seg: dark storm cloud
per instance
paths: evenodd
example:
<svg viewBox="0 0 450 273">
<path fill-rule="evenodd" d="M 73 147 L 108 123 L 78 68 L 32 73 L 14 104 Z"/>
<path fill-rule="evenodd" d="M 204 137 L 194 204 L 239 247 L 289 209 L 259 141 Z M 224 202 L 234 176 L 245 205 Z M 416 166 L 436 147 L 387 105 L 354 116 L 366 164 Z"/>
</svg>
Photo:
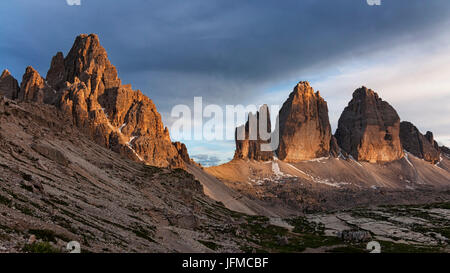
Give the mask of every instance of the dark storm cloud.
<svg viewBox="0 0 450 273">
<path fill-rule="evenodd" d="M 302 71 L 315 67 L 319 68 L 331 66 L 333 62 L 343 58 L 356 57 L 360 54 L 387 47 L 399 39 L 410 39 L 427 34 L 435 25 L 448 17 L 450 1 L 399 0 L 393 1 L 384 0 L 381 7 L 369 7 L 364 0 L 337 0 L 231 1 L 227 0 L 131 1 L 106 1 L 82 0 L 82 6 L 68 6 L 64 0 L 42 1 L 3 1 L 0 6 L 0 68 L 9 68 L 15 76 L 20 78 L 26 65 L 32 65 L 45 75 L 51 58 L 60 49 L 66 54 L 78 33 L 97 33 L 111 60 L 115 64 L 124 83 L 130 83 L 150 96 L 164 113 L 174 104 L 192 100 L 193 95 L 203 95 L 206 101 L 217 103 L 239 103 L 258 94 L 261 90 L 285 78 L 294 76 L 301 80 Z"/>
</svg>

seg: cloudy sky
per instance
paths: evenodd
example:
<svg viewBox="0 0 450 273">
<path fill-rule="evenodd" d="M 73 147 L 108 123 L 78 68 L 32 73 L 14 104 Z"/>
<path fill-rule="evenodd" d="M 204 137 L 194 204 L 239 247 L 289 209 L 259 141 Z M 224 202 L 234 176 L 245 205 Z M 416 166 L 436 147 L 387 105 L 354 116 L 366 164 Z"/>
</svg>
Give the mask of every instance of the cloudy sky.
<svg viewBox="0 0 450 273">
<path fill-rule="evenodd" d="M 277 104 L 281 105 L 297 82 L 306 79 L 328 102 L 331 123 L 334 131 L 340 114 L 356 88 L 364 85 L 375 90 L 396 108 L 402 120 L 412 121 L 422 132 L 431 130 L 440 143 L 450 145 L 450 0 L 382 0 L 382 6 L 369 6 L 365 0 L 285 0 L 281 1 L 245 0 L 172 0 L 148 1 L 140 0 L 118 1 L 81 0 L 81 6 L 70 6 L 63 0 L 1 0 L 0 5 L 0 69 L 8 68 L 16 78 L 20 79 L 27 65 L 33 65 L 43 76 L 47 72 L 51 58 L 57 51 L 68 52 L 77 34 L 84 33 L 97 33 L 124 83 L 130 83 L 153 99 L 169 128 L 175 119 L 170 116 L 172 107 L 177 104 L 192 105 L 194 96 L 202 96 L 204 104 Z M 190 154 L 199 161 L 209 165 L 224 162 L 232 157 L 234 150 L 234 141 L 199 141 L 186 141 Z"/>
</svg>

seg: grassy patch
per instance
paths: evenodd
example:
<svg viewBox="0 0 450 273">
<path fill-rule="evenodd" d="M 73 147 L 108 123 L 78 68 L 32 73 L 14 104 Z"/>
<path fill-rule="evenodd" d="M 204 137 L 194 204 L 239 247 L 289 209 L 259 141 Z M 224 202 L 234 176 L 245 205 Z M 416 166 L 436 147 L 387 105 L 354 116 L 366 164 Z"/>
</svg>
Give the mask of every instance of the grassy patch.
<svg viewBox="0 0 450 273">
<path fill-rule="evenodd" d="M 325 226 L 321 223 L 318 223 L 309 221 L 304 217 L 298 217 L 294 218 L 286 219 L 285 221 L 294 226 L 293 232 L 298 233 L 309 233 L 314 234 L 323 235 L 325 230 Z"/>
<path fill-rule="evenodd" d="M 360 247 L 352 246 L 343 246 L 339 247 L 333 248 L 325 252 L 332 253 L 367 253 L 367 252 L 364 248 Z"/>
<path fill-rule="evenodd" d="M 323 235 L 323 226 L 306 220 L 305 218 L 296 218 L 290 219 L 289 223 L 294 225 L 294 229 L 297 228 L 295 233 L 290 232 L 286 229 L 282 227 L 271 225 L 267 217 L 255 216 L 257 217 L 247 217 L 248 223 L 240 225 L 244 231 L 245 239 L 249 242 L 259 247 L 254 247 L 250 245 L 245 245 L 241 246 L 241 250 L 248 252 L 280 252 L 284 253 L 293 252 L 301 252 L 308 248 L 316 248 L 324 246 L 331 246 L 341 244 L 343 242 L 336 237 L 326 236 Z"/>
<path fill-rule="evenodd" d="M 438 253 L 440 252 L 439 248 L 432 247 L 422 246 L 407 244 L 396 243 L 387 241 L 380 241 L 381 247 L 381 252 L 384 253 Z"/>
<path fill-rule="evenodd" d="M 32 244 L 28 244 L 23 247 L 22 251 L 29 253 L 61 253 L 61 251 L 60 250 L 53 247 L 50 243 L 46 242 L 36 242 Z"/>
</svg>

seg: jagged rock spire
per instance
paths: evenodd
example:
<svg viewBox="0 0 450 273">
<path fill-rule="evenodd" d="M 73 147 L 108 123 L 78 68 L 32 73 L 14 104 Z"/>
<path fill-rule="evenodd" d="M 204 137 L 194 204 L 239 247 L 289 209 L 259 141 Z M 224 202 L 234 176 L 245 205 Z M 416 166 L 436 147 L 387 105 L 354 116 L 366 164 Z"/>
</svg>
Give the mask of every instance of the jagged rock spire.
<svg viewBox="0 0 450 273">
<path fill-rule="evenodd" d="M 246 124 L 236 128 L 235 136 L 236 148 L 234 158 L 237 159 L 246 159 L 263 161 L 267 161 L 273 159 L 273 151 L 265 151 L 263 146 L 261 145 L 270 143 L 271 125 L 269 109 L 267 105 L 262 105 L 256 114 L 249 113 Z M 260 127 L 260 123 L 266 123 L 266 128 Z M 261 120 L 264 114 L 266 120 Z M 241 130 L 243 134 L 240 134 Z"/>
<path fill-rule="evenodd" d="M 5 69 L 2 73 L 0 77 L 0 96 L 4 96 L 8 98 L 9 99 L 15 99 L 18 97 L 19 89 L 18 81 L 13 77 L 7 69 Z"/>
<path fill-rule="evenodd" d="M 279 115 L 279 134 L 280 140 L 277 152 L 279 159 L 289 162 L 294 162 L 327 156 L 330 154 L 331 128 L 329 121 L 327 103 L 320 95 L 319 91 L 315 92 L 308 82 L 302 81 L 297 84 L 280 110 Z"/>
</svg>

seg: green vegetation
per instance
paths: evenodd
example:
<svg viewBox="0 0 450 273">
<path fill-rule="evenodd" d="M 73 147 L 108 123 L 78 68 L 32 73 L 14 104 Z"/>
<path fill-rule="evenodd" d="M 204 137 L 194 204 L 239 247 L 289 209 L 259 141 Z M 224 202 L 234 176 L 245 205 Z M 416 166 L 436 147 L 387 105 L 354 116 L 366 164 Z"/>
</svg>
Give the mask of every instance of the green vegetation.
<svg viewBox="0 0 450 273">
<path fill-rule="evenodd" d="M 301 252 L 308 248 L 316 248 L 326 246 L 332 246 L 342 244 L 341 240 L 336 237 L 326 236 L 323 235 L 324 231 L 323 225 L 318 224 L 308 221 L 304 218 L 296 217 L 298 218 L 288 219 L 289 223 L 294 225 L 294 231 L 292 232 L 282 227 L 271 225 L 267 217 L 256 216 L 248 217 L 247 218 L 248 223 L 242 224 L 241 227 L 244 231 L 246 240 L 253 244 L 240 246 L 242 251 L 249 252 L 257 251 L 255 252 Z"/>
<path fill-rule="evenodd" d="M 314 234 L 323 235 L 325 230 L 325 226 L 321 223 L 312 222 L 308 221 L 305 217 L 298 217 L 294 218 L 286 219 L 285 221 L 291 225 L 294 226 L 293 232 L 298 233 L 310 233 Z"/>
<path fill-rule="evenodd" d="M 331 250 L 329 250 L 325 252 L 332 253 L 367 253 L 367 252 L 363 246 L 356 246 L 348 245 L 346 246 L 342 246 L 330 249 Z"/>
<path fill-rule="evenodd" d="M 25 245 L 22 250 L 27 253 L 61 253 L 61 251 L 55 248 L 48 242 L 36 242 L 34 243 Z"/>
<path fill-rule="evenodd" d="M 439 248 L 435 247 L 429 247 L 417 245 L 407 244 L 397 243 L 386 241 L 379 241 L 381 245 L 381 252 L 384 253 L 438 253 L 440 252 Z"/>
</svg>

